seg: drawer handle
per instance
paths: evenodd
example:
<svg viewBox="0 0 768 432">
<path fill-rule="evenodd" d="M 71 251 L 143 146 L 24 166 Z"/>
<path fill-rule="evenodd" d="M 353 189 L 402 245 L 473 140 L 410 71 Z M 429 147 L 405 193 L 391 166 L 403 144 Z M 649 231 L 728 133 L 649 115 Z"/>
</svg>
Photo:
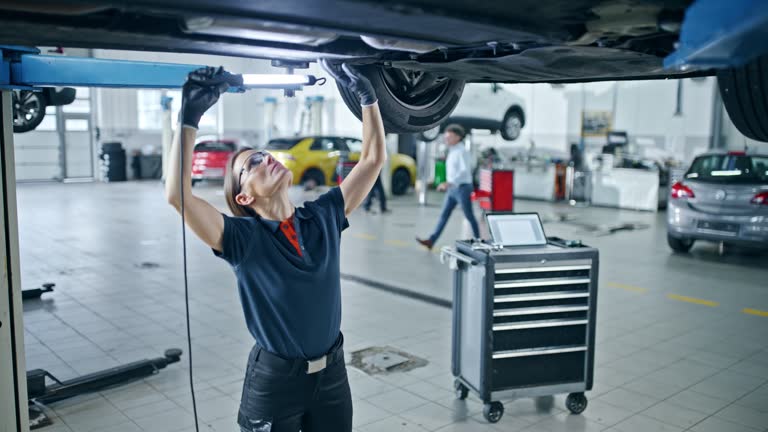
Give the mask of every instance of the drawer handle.
<svg viewBox="0 0 768 432">
<path fill-rule="evenodd" d="M 494 352 L 493 357 L 494 360 L 499 359 L 521 357 L 556 354 L 587 351 L 586 346 L 577 346 L 575 347 L 540 348 L 536 349 L 515 350 Z"/>
<path fill-rule="evenodd" d="M 569 326 L 584 325 L 588 324 L 588 320 L 571 320 L 567 321 L 563 320 L 555 320 L 551 321 L 543 321 L 539 322 L 531 321 L 518 323 L 502 324 L 493 325 L 493 331 L 503 331 L 527 329 L 539 328 L 556 327 Z"/>
<path fill-rule="evenodd" d="M 563 299 L 582 298 L 589 297 L 589 292 L 554 292 L 554 293 L 531 295 L 516 295 L 498 296 L 494 298 L 494 303 L 516 302 Z"/>
<path fill-rule="evenodd" d="M 539 280 L 533 279 L 511 282 L 503 282 L 495 283 L 494 288 L 508 288 L 525 287 L 548 286 L 566 285 L 585 284 L 590 283 L 590 279 L 586 278 L 577 279 L 561 278 L 562 279 Z"/>
<path fill-rule="evenodd" d="M 562 306 L 563 307 L 557 306 L 553 307 L 541 307 L 523 308 L 508 310 L 500 310 L 494 311 L 493 316 L 496 317 L 501 317 L 525 315 L 543 314 L 556 313 L 575 312 L 588 311 L 588 306 L 576 306 L 572 307 Z"/>
<path fill-rule="evenodd" d="M 578 265 L 576 266 L 567 266 L 545 267 L 528 267 L 522 268 L 502 269 L 498 269 L 494 272 L 497 274 L 510 274 L 519 273 L 561 271 L 589 270 L 591 269 L 591 265 Z"/>
</svg>

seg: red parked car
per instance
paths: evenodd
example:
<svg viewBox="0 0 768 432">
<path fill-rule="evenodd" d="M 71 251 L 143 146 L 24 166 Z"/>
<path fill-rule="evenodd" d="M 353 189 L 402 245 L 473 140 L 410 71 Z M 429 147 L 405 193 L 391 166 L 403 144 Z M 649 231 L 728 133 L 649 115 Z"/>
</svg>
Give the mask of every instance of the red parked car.
<svg viewBox="0 0 768 432">
<path fill-rule="evenodd" d="M 237 147 L 237 141 L 232 139 L 214 139 L 212 140 L 203 140 L 195 144 L 193 152 L 192 183 L 194 185 L 203 180 L 223 180 L 226 169 L 226 164 L 230 155 L 236 151 Z"/>
</svg>

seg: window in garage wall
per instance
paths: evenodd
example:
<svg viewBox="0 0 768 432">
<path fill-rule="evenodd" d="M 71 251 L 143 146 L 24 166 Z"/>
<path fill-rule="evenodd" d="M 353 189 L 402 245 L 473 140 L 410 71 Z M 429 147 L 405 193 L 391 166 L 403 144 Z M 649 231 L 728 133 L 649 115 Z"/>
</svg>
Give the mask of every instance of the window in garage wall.
<svg viewBox="0 0 768 432">
<path fill-rule="evenodd" d="M 60 117 L 59 121 L 61 146 L 62 177 L 66 180 L 79 179 L 94 179 L 97 158 L 92 131 L 92 119 L 91 112 L 92 108 L 91 99 L 92 94 L 91 89 L 83 87 L 76 87 L 76 99 L 70 104 L 62 106 L 59 112 Z"/>
<path fill-rule="evenodd" d="M 56 131 L 57 126 L 56 111 L 56 106 L 46 106 L 46 114 L 39 126 L 34 131 Z"/>
<path fill-rule="evenodd" d="M 91 112 L 90 93 L 90 89 L 85 87 L 76 87 L 76 98 L 71 104 L 65 105 L 62 108 L 65 113 L 80 113 L 82 114 Z"/>
<path fill-rule="evenodd" d="M 181 91 L 145 90 L 137 90 L 138 122 L 139 130 L 158 130 L 162 129 L 162 108 L 160 102 L 164 92 L 168 96 L 172 98 L 171 111 L 172 109 L 172 118 L 175 122 L 181 107 Z M 211 131 L 216 131 L 218 124 L 218 112 L 221 101 L 205 113 L 200 122 L 200 130 Z"/>
<path fill-rule="evenodd" d="M 160 103 L 162 95 L 162 90 L 140 90 L 137 92 L 138 104 L 138 126 L 140 130 L 159 130 L 162 126 L 162 108 Z"/>
</svg>

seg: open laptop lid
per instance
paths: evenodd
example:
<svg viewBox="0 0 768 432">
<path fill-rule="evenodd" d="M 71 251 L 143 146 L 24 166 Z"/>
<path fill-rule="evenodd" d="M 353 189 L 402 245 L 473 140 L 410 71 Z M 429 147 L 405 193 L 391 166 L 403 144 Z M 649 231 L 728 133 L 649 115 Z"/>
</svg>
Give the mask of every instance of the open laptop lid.
<svg viewBox="0 0 768 432">
<path fill-rule="evenodd" d="M 493 244 L 499 244 L 505 247 L 519 246 L 546 245 L 547 241 L 541 221 L 537 213 L 522 213 L 496 212 L 486 214 L 486 219 L 490 232 Z"/>
</svg>

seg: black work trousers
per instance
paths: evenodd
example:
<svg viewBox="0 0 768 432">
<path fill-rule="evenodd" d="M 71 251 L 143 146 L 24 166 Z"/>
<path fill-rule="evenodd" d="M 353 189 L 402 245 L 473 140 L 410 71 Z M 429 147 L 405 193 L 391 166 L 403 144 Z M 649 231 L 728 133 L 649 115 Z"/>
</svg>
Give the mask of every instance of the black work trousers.
<svg viewBox="0 0 768 432">
<path fill-rule="evenodd" d="M 317 432 L 321 431 L 352 432 L 352 401 L 342 347 L 344 341 L 340 335 L 339 340 L 329 352 L 327 367 L 321 371 L 310 374 L 306 372 L 306 362 L 299 360 L 285 360 L 265 351 L 257 346 L 250 353 L 238 417 L 238 422 L 243 432 Z"/>
</svg>

